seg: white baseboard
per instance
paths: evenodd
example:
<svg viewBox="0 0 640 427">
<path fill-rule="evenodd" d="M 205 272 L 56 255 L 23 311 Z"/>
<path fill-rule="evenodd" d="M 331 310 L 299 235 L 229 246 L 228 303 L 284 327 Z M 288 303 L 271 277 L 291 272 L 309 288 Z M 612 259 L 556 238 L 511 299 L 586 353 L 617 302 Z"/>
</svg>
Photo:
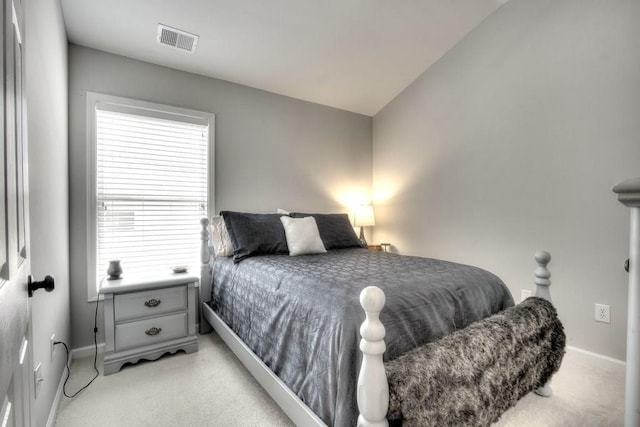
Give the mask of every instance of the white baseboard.
<svg viewBox="0 0 640 427">
<path fill-rule="evenodd" d="M 57 417 L 60 407 L 62 401 L 64 388 L 64 384 L 67 377 L 66 366 L 70 366 L 72 361 L 72 355 L 68 354 L 67 364 L 63 370 L 62 374 L 60 377 L 59 383 L 54 397 L 46 424 L 46 427 L 51 427 L 55 426 L 56 421 Z"/>
<path fill-rule="evenodd" d="M 626 365 L 626 362 L 622 360 L 617 359 L 597 353 L 585 350 L 580 348 L 567 345 L 566 348 L 569 350 L 574 351 L 594 357 L 614 363 L 624 366 Z"/>
<path fill-rule="evenodd" d="M 71 350 L 71 358 L 73 360 L 91 356 L 95 355 L 96 348 L 93 344 L 88 346 L 82 347 Z M 105 344 L 103 341 L 102 343 L 98 343 L 97 347 L 98 355 L 104 354 Z"/>
</svg>

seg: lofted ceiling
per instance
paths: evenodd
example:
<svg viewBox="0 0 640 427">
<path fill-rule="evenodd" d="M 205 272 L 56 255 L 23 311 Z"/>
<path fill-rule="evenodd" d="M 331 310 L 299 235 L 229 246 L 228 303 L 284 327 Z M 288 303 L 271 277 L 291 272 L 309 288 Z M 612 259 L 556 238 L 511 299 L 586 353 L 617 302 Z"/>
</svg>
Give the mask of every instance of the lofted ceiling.
<svg viewBox="0 0 640 427">
<path fill-rule="evenodd" d="M 236 83 L 295 98 L 372 116 L 376 113 L 506 0 L 173 0 L 61 0 L 68 38 L 73 43 L 140 60 Z M 196 53 L 190 53 L 159 44 L 155 39 L 159 23 L 199 35 Z"/>
</svg>

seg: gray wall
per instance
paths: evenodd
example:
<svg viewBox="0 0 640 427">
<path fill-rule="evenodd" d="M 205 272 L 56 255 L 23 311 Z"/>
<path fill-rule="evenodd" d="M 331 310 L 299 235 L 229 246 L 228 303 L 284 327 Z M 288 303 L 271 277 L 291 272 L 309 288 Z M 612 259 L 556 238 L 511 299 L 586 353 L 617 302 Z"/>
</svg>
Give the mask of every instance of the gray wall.
<svg viewBox="0 0 640 427">
<path fill-rule="evenodd" d="M 370 191 L 372 172 L 371 144 L 372 118 L 294 99 L 226 82 L 154 65 L 70 44 L 69 57 L 70 171 L 71 271 L 71 299 L 73 348 L 92 345 L 93 304 L 87 304 L 86 187 L 87 178 L 86 171 L 87 146 L 86 129 L 86 90 L 216 113 L 215 206 L 217 211 L 224 209 L 265 212 L 278 209 L 329 211 L 342 210 L 341 199 L 346 192 L 357 190 Z"/>
<path fill-rule="evenodd" d="M 610 188 L 622 179 L 640 175 L 640 3 L 636 0 L 512 0 L 491 16 L 373 118 L 373 170 L 377 209 L 376 241 L 390 241 L 400 253 L 437 257 L 483 266 L 503 278 L 519 301 L 520 289 L 533 289 L 534 253 L 538 248 L 551 251 L 552 294 L 567 332 L 568 344 L 622 360 L 625 356 L 627 277 L 621 266 L 628 256 L 629 210 L 617 202 Z M 594 322 L 594 303 L 611 304 L 611 325 Z"/>
<path fill-rule="evenodd" d="M 25 48 L 28 131 L 30 227 L 31 243 L 30 249 L 32 274 L 36 280 L 42 280 L 45 275 L 50 274 L 55 278 L 56 290 L 50 294 L 37 290 L 32 299 L 32 338 L 34 353 L 34 365 L 42 363 L 44 381 L 35 404 L 36 426 L 44 426 L 47 420 L 59 381 L 64 371 L 65 353 L 63 346 L 57 346 L 54 361 L 50 361 L 49 339 L 53 333 L 58 340 L 70 343 L 69 263 L 68 158 L 68 126 L 67 103 L 68 87 L 67 42 L 61 11 L 58 0 L 28 1 L 23 2 L 25 9 Z"/>
</svg>

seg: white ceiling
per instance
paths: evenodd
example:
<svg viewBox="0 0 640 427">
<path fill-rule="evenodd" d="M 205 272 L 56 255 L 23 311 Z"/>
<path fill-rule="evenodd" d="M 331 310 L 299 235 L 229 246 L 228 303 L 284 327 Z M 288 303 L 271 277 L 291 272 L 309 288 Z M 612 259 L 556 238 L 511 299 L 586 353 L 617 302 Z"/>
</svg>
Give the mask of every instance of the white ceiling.
<svg viewBox="0 0 640 427">
<path fill-rule="evenodd" d="M 371 116 L 375 114 L 423 72 L 506 0 L 174 0 L 61 0 L 68 38 L 73 43 L 177 69 L 221 79 L 280 94 Z M 158 44 L 155 39 L 158 22 L 200 36 L 196 53 L 192 54 Z"/>
</svg>

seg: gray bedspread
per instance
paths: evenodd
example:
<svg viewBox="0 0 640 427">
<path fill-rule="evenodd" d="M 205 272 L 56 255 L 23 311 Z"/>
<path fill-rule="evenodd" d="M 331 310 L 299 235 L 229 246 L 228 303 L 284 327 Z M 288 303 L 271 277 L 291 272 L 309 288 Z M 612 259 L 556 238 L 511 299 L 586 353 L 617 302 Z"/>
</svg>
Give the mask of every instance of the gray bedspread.
<svg viewBox="0 0 640 427">
<path fill-rule="evenodd" d="M 322 419 L 331 426 L 355 426 L 357 421 L 356 380 L 361 358 L 359 350 L 359 326 L 365 318 L 359 303 L 359 293 L 365 286 L 376 285 L 386 293 L 386 304 L 380 317 L 387 331 L 385 360 L 391 360 L 403 353 L 424 343 L 436 340 L 447 334 L 513 305 L 513 300 L 507 288 L 497 276 L 478 268 L 434 259 L 404 256 L 361 249 L 342 249 L 323 254 L 294 257 L 275 255 L 248 258 L 235 266 L 230 258 L 217 259 L 214 265 L 211 306 L 214 310 L 274 373 Z"/>
</svg>

